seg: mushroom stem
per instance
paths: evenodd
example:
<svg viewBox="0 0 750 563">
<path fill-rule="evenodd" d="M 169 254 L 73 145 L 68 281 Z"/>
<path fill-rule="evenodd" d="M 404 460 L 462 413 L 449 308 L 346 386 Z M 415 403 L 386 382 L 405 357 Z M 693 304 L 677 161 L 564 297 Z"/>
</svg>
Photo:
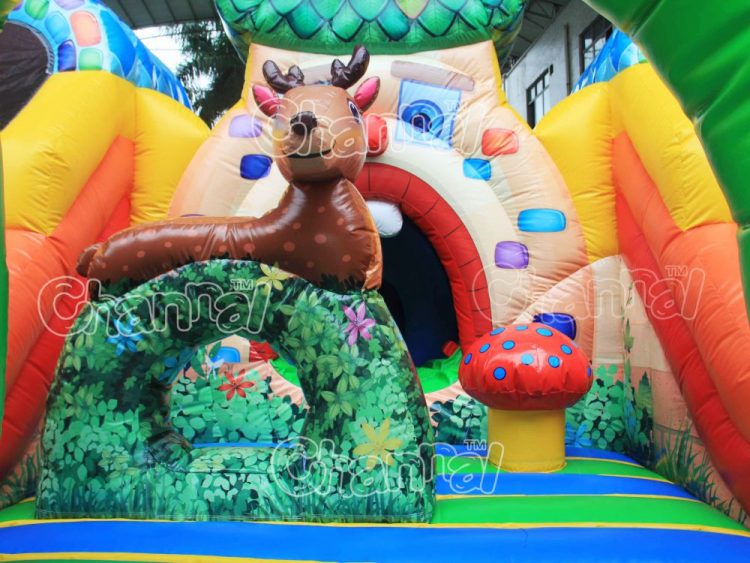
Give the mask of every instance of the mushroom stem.
<svg viewBox="0 0 750 563">
<path fill-rule="evenodd" d="M 488 413 L 488 455 L 490 463 L 505 470 L 513 472 L 542 472 L 559 470 L 565 466 L 565 409 L 528 411 L 518 410 L 503 410 L 489 408 Z"/>
</svg>

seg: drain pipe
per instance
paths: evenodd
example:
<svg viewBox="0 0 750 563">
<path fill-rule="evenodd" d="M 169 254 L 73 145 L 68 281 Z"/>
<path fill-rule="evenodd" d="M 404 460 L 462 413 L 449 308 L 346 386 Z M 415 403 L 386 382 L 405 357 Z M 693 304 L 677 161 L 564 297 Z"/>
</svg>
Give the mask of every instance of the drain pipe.
<svg viewBox="0 0 750 563">
<path fill-rule="evenodd" d="M 566 83 L 567 92 L 568 96 L 571 93 L 573 84 L 572 83 L 572 74 L 571 51 L 570 41 L 571 37 L 570 30 L 570 24 L 566 23 L 564 27 L 565 41 L 565 61 Z"/>
</svg>

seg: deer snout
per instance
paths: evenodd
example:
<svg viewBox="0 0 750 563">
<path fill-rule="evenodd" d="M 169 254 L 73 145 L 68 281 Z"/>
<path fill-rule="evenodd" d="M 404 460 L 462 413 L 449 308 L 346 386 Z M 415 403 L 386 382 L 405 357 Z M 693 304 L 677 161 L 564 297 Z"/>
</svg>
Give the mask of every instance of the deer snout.
<svg viewBox="0 0 750 563">
<path fill-rule="evenodd" d="M 318 126 L 318 122 L 314 113 L 310 111 L 302 111 L 293 116 L 290 121 L 290 126 L 293 133 L 300 136 L 305 136 Z"/>
</svg>

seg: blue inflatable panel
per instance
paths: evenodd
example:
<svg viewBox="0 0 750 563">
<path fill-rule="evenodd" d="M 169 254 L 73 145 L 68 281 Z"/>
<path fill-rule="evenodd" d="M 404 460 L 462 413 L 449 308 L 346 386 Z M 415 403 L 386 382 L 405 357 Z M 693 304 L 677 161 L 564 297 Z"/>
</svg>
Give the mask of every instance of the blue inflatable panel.
<svg viewBox="0 0 750 563">
<path fill-rule="evenodd" d="M 174 99 L 190 109 L 191 105 L 186 91 L 174 75 L 156 56 L 151 53 L 127 25 L 107 6 L 96 0 L 72 0 L 48 2 L 45 9 L 39 9 L 40 2 L 26 0 L 10 13 L 8 21 L 32 30 L 47 45 L 50 62 L 49 73 L 92 70 L 104 70 L 123 78 L 138 86 L 156 90 Z"/>
</svg>

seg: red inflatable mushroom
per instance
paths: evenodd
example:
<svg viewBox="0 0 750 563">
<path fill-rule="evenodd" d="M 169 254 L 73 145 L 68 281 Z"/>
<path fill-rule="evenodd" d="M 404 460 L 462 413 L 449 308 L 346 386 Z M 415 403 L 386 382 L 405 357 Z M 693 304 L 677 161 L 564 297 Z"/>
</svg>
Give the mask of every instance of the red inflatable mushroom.
<svg viewBox="0 0 750 563">
<path fill-rule="evenodd" d="M 489 408 L 488 425 L 488 441 L 490 461 L 508 471 L 552 471 L 564 467 L 565 409 L 579 400 L 591 388 L 592 376 L 589 360 L 573 341 L 565 335 L 543 324 L 533 323 L 497 328 L 474 342 L 465 353 L 459 372 L 460 381 L 466 392 Z"/>
</svg>

